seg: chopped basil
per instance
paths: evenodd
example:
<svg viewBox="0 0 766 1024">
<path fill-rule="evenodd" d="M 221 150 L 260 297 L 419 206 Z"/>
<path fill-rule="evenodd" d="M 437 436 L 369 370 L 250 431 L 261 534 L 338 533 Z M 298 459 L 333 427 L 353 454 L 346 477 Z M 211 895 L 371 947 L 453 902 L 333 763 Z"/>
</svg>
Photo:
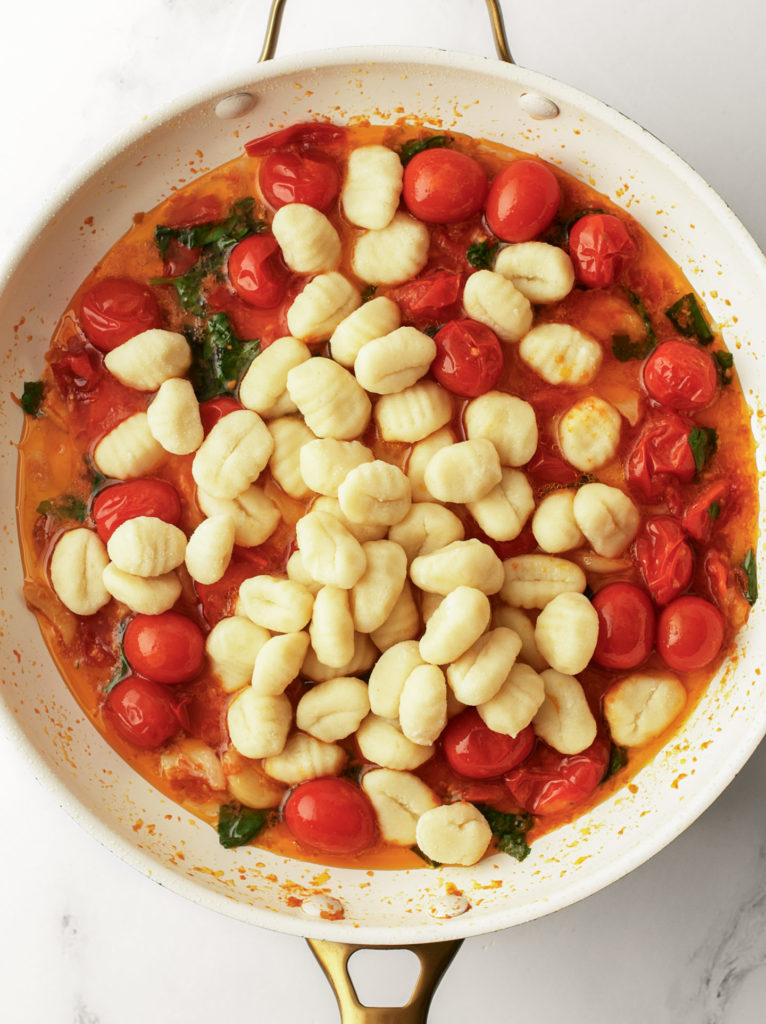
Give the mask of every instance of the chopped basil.
<svg viewBox="0 0 766 1024">
<path fill-rule="evenodd" d="M 260 832 L 266 823 L 269 814 L 263 810 L 256 810 L 235 804 L 225 804 L 220 807 L 217 830 L 220 844 L 228 850 L 248 843 Z"/>
<path fill-rule="evenodd" d="M 413 845 L 409 849 L 419 857 L 430 867 L 441 867 L 440 863 L 429 858 L 417 845 Z"/>
<path fill-rule="evenodd" d="M 36 381 L 34 382 L 25 382 L 23 392 L 20 401 L 21 407 L 25 414 L 30 415 L 35 417 L 39 416 L 43 398 L 44 390 L 44 386 L 42 381 Z"/>
<path fill-rule="evenodd" d="M 363 303 L 370 301 L 375 295 L 377 291 L 377 285 L 368 285 L 361 291 L 361 299 Z"/>
<path fill-rule="evenodd" d="M 221 394 L 232 393 L 241 374 L 260 352 L 260 340 L 241 340 L 236 336 L 226 313 L 217 313 L 212 316 L 200 327 L 186 333 L 192 352 L 191 378 L 198 401 L 202 402 Z"/>
<path fill-rule="evenodd" d="M 421 332 L 433 338 L 444 325 L 445 324 L 438 324 L 436 325 L 429 325 L 421 328 Z"/>
<path fill-rule="evenodd" d="M 55 498 L 42 501 L 38 506 L 36 510 L 38 514 L 62 520 L 71 519 L 81 523 L 85 520 L 87 513 L 87 507 L 84 501 L 71 494 L 67 494 Z"/>
<path fill-rule="evenodd" d="M 625 289 L 626 293 L 633 308 L 640 317 L 644 328 L 644 336 L 640 341 L 635 341 L 625 334 L 619 334 L 613 335 L 612 352 L 619 361 L 623 362 L 633 359 L 643 359 L 655 348 L 657 339 L 647 310 L 643 302 L 637 294 L 629 289 Z"/>
<path fill-rule="evenodd" d="M 466 257 L 469 264 L 478 269 L 490 269 L 494 264 L 494 260 L 499 246 L 499 242 L 492 243 L 488 238 L 482 241 L 473 244 L 466 250 Z"/>
<path fill-rule="evenodd" d="M 745 596 L 748 602 L 752 605 L 756 602 L 758 596 L 757 573 L 755 553 L 751 547 L 746 554 L 742 564 L 742 567 L 745 573 L 747 584 L 745 592 Z"/>
<path fill-rule="evenodd" d="M 694 427 L 687 438 L 694 457 L 696 469 L 698 474 L 717 450 L 717 432 L 714 428 L 704 427 Z"/>
<path fill-rule="evenodd" d="M 694 293 L 688 293 L 678 300 L 665 311 L 665 315 L 670 319 L 676 329 L 685 337 L 694 337 L 701 343 L 706 345 L 713 341 L 714 335 L 707 323 Z"/>
<path fill-rule="evenodd" d="M 720 517 L 721 511 L 721 506 L 719 501 L 713 501 L 710 505 L 707 510 L 709 517 L 714 520 Z"/>
<path fill-rule="evenodd" d="M 423 151 L 435 148 L 442 148 L 447 146 L 449 140 L 447 135 L 438 135 L 427 138 L 410 140 L 403 145 L 399 151 L 401 163 L 405 166 L 414 156 Z"/>
<path fill-rule="evenodd" d="M 627 764 L 628 758 L 626 748 L 612 744 L 610 754 L 610 759 L 603 781 L 611 777 Z"/>
<path fill-rule="evenodd" d="M 117 627 L 116 635 L 115 639 L 118 645 L 119 653 L 119 659 L 108 682 L 102 688 L 103 694 L 108 694 L 133 671 L 125 655 L 124 646 L 124 636 L 129 620 L 127 618 L 120 621 Z"/>
<path fill-rule="evenodd" d="M 511 814 L 500 812 L 486 805 L 477 805 L 478 809 L 486 819 L 496 840 L 498 849 L 519 861 L 523 861 L 531 851 L 526 839 L 526 835 L 534 823 L 533 815 L 527 813 Z"/>
<path fill-rule="evenodd" d="M 732 373 L 734 361 L 732 353 L 724 350 L 715 350 L 712 354 L 716 362 L 719 378 L 722 385 L 726 385 L 730 383 L 732 379 Z"/>
</svg>

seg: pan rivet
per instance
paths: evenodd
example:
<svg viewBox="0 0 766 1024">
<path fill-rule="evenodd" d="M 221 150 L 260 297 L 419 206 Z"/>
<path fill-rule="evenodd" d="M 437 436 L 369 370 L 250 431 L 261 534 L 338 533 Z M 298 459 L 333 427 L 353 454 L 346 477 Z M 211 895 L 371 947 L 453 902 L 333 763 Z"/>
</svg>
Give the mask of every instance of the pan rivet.
<svg viewBox="0 0 766 1024">
<path fill-rule="evenodd" d="M 519 101 L 522 108 L 529 116 L 535 119 L 544 120 L 555 118 L 559 115 L 560 111 L 556 103 L 550 99 L 538 93 L 522 93 Z"/>
<path fill-rule="evenodd" d="M 342 917 L 344 913 L 344 907 L 340 900 L 328 895 L 322 894 L 313 894 L 302 901 L 301 906 L 302 911 L 309 916 L 314 918 L 337 919 Z"/>
<path fill-rule="evenodd" d="M 255 104 L 256 100 L 255 96 L 248 92 L 240 92 L 224 97 L 216 104 L 215 111 L 216 116 L 221 119 L 232 119 L 243 115 L 249 112 Z"/>
</svg>

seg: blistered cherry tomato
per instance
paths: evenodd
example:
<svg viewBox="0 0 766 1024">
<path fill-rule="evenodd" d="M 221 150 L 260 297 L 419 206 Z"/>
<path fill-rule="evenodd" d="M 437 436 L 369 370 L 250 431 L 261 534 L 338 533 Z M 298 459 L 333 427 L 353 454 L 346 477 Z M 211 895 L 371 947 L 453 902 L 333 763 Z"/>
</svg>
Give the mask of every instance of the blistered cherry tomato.
<svg viewBox="0 0 766 1024">
<path fill-rule="evenodd" d="M 698 541 L 703 542 L 709 539 L 713 526 L 722 513 L 722 504 L 728 496 L 730 488 L 729 482 L 725 480 L 720 480 L 713 483 L 703 490 L 689 505 L 683 515 L 682 525 L 688 534 Z"/>
<path fill-rule="evenodd" d="M 478 162 L 471 157 L 457 150 L 446 148 L 426 149 L 415 155 L 406 165 L 403 178 L 403 199 L 409 211 L 420 220 L 430 223 L 455 223 L 472 217 L 482 208 L 488 187 L 487 177 Z"/>
<path fill-rule="evenodd" d="M 231 412 L 243 409 L 243 407 L 237 399 L 230 395 L 219 395 L 200 404 L 200 415 L 204 432 L 206 435 L 218 421 Z"/>
<path fill-rule="evenodd" d="M 242 300 L 249 305 L 263 309 L 273 308 L 281 301 L 285 293 L 290 273 L 282 261 L 279 246 L 273 235 L 268 232 L 249 236 L 237 244 L 230 253 L 228 263 L 229 278 L 234 289 Z"/>
<path fill-rule="evenodd" d="M 523 809 L 533 814 L 542 816 L 566 810 L 580 803 L 592 794 L 603 779 L 609 762 L 610 746 L 605 739 L 598 737 L 590 747 L 578 754 L 564 755 L 539 741 L 533 753 L 524 763 L 506 776 L 506 784 L 512 796 Z"/>
<path fill-rule="evenodd" d="M 466 397 L 475 397 L 490 391 L 496 384 L 503 370 L 503 355 L 499 340 L 489 327 L 471 319 L 461 319 L 448 322 L 434 336 L 437 352 L 431 366 L 432 373 L 439 383 L 454 394 Z"/>
<path fill-rule="evenodd" d="M 408 282 L 396 288 L 390 296 L 400 308 L 403 320 L 422 319 L 450 319 L 450 311 L 454 306 L 457 313 L 457 305 L 462 290 L 463 274 L 447 271 L 438 271 Z"/>
<path fill-rule="evenodd" d="M 654 648 L 655 628 L 655 609 L 649 596 L 644 589 L 627 582 L 615 582 L 604 587 L 593 596 L 592 603 L 598 614 L 599 624 L 598 640 L 592 660 L 601 667 L 621 670 L 634 668 L 644 662 Z"/>
<path fill-rule="evenodd" d="M 551 224 L 558 210 L 560 199 L 560 186 L 553 172 L 544 163 L 529 159 L 518 159 L 506 166 L 491 183 L 486 205 L 486 217 L 489 227 L 496 236 L 508 242 L 523 242 L 535 239 Z"/>
<path fill-rule="evenodd" d="M 443 749 L 447 759 L 454 771 L 471 779 L 485 779 L 500 776 L 513 769 L 530 754 L 535 742 L 535 736 L 531 725 L 522 730 L 514 737 L 494 732 L 483 721 L 475 708 L 468 708 L 450 720 L 442 734 Z"/>
<path fill-rule="evenodd" d="M 84 294 L 82 301 L 80 315 L 82 326 L 88 340 L 101 351 L 108 352 L 144 331 L 161 326 L 161 315 L 156 299 L 149 287 L 127 278 L 106 278 L 95 285 Z"/>
<path fill-rule="evenodd" d="M 689 411 L 705 407 L 713 401 L 718 388 L 718 373 L 713 359 L 706 351 L 686 341 L 672 339 L 659 345 L 646 360 L 643 372 L 644 384 L 651 397 L 666 407 L 679 411 Z"/>
<path fill-rule="evenodd" d="M 636 556 L 648 588 L 655 602 L 660 605 L 666 605 L 680 595 L 688 586 L 691 581 L 694 567 L 694 555 L 686 534 L 679 522 L 671 516 L 662 515 L 649 518 L 643 523 L 635 541 Z"/>
<path fill-rule="evenodd" d="M 672 411 L 667 411 L 648 417 L 628 456 L 626 470 L 627 483 L 643 500 L 652 501 L 660 499 L 669 481 L 674 479 L 686 484 L 695 477 L 696 465 L 689 438 L 692 427 L 688 421 Z"/>
<path fill-rule="evenodd" d="M 166 481 L 142 478 L 114 484 L 99 492 L 92 505 L 92 513 L 99 537 L 106 543 L 118 526 L 129 519 L 139 516 L 151 516 L 177 526 L 181 517 L 181 504 L 179 496 L 174 487 Z"/>
<path fill-rule="evenodd" d="M 325 777 L 302 783 L 293 790 L 284 807 L 284 820 L 292 835 L 302 844 L 320 852 L 335 855 L 355 855 L 368 848 L 376 836 L 376 817 L 370 801 L 362 790 L 346 779 Z"/>
<path fill-rule="evenodd" d="M 205 640 L 201 628 L 188 617 L 174 611 L 167 611 L 158 615 L 139 614 L 129 622 L 124 634 L 123 645 L 125 656 L 133 671 L 158 683 L 175 684 L 190 681 L 198 675 L 204 663 L 205 651 Z"/>
<path fill-rule="evenodd" d="M 108 695 L 105 706 L 119 735 L 134 746 L 144 749 L 156 749 L 177 733 L 181 723 L 177 705 L 170 691 L 162 685 L 152 680 L 135 676 L 129 676 L 118 684 Z"/>
<path fill-rule="evenodd" d="M 606 287 L 614 283 L 636 254 L 637 248 L 624 222 L 618 217 L 611 214 L 593 213 L 580 217 L 571 228 L 569 239 L 569 253 L 575 269 L 576 281 L 588 287 Z"/>
<path fill-rule="evenodd" d="M 725 627 L 723 617 L 715 606 L 701 597 L 685 595 L 670 603 L 660 614 L 657 630 L 657 651 L 668 667 L 677 671 L 696 671 L 710 664 L 718 654 L 723 643 Z"/>
<path fill-rule="evenodd" d="M 323 212 L 329 209 L 340 191 L 341 178 L 338 166 L 332 158 L 317 150 L 309 150 L 300 152 L 284 151 L 273 153 L 265 157 L 259 168 L 258 180 L 261 191 L 265 199 L 273 208 L 277 209 L 289 203 L 301 203 L 315 208 Z"/>
<path fill-rule="evenodd" d="M 249 156 L 258 156 L 266 154 L 288 145 L 297 148 L 327 147 L 345 140 L 347 131 L 345 127 L 319 122 L 306 122 L 289 126 L 247 142 L 244 147 Z"/>
</svg>

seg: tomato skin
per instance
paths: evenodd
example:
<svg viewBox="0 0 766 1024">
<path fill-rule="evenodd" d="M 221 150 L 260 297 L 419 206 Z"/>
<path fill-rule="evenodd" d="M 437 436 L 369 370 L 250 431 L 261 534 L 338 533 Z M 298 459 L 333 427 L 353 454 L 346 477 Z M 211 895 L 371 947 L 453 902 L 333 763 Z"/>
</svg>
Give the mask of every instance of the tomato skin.
<svg viewBox="0 0 766 1024">
<path fill-rule="evenodd" d="M 99 537 L 106 543 L 118 526 L 129 519 L 139 516 L 151 516 L 177 526 L 181 518 L 181 503 L 179 495 L 173 486 L 165 481 L 155 479 L 141 478 L 111 485 L 100 491 L 94 500 L 91 511 Z"/>
<path fill-rule="evenodd" d="M 442 735 L 442 742 L 445 755 L 452 769 L 460 775 L 473 779 L 488 779 L 503 775 L 517 766 L 531 753 L 535 743 L 535 736 L 532 727 L 528 726 L 513 737 L 495 732 L 486 725 L 475 708 L 471 707 L 463 711 L 449 721 Z"/>
<path fill-rule="evenodd" d="M 556 216 L 561 196 L 559 183 L 552 171 L 544 163 L 529 159 L 518 159 L 506 166 L 491 183 L 486 205 L 486 218 L 491 231 L 502 240 L 515 243 L 533 240 L 546 230 Z"/>
<path fill-rule="evenodd" d="M 332 777 L 322 777 L 299 784 L 288 797 L 284 807 L 284 821 L 297 842 L 320 852 L 335 855 L 355 855 L 367 849 L 375 839 L 377 829 L 375 813 L 369 800 L 363 791 L 348 780 Z"/>
<path fill-rule="evenodd" d="M 431 365 L 431 371 L 438 382 L 452 393 L 465 397 L 476 397 L 492 390 L 502 373 L 504 363 L 502 349 L 498 338 L 490 328 L 468 318 L 450 321 L 435 334 L 436 355 Z"/>
<path fill-rule="evenodd" d="M 261 309 L 273 308 L 281 302 L 285 294 L 289 278 L 289 272 L 281 259 L 281 251 L 275 237 L 269 233 L 250 235 L 237 244 L 230 253 L 228 261 L 228 275 L 233 288 L 241 299 L 249 305 Z"/>
<path fill-rule="evenodd" d="M 574 265 L 576 279 L 580 284 L 593 288 L 606 287 L 614 283 L 636 254 L 638 250 L 624 222 L 613 214 L 593 213 L 579 218 L 572 227 L 569 238 L 569 253 Z"/>
<path fill-rule="evenodd" d="M 730 488 L 729 482 L 725 480 L 719 480 L 705 488 L 690 504 L 685 511 L 682 520 L 682 525 L 686 532 L 696 540 L 703 543 L 708 540 L 712 532 L 713 525 L 720 514 L 720 505 L 728 496 Z M 715 518 L 710 514 L 712 506 L 717 506 L 717 514 Z"/>
<path fill-rule="evenodd" d="M 301 152 L 279 151 L 265 157 L 259 168 L 258 179 L 259 186 L 266 202 L 276 210 L 289 203 L 299 203 L 311 206 L 323 212 L 328 210 L 338 195 L 341 184 L 341 176 L 337 165 L 331 157 L 318 150 L 307 150 Z"/>
<path fill-rule="evenodd" d="M 488 181 L 485 173 L 477 161 L 468 155 L 457 150 L 446 148 L 426 149 L 415 155 L 407 164 L 404 170 L 402 195 L 405 205 L 414 216 L 427 223 L 455 223 L 469 219 L 481 210 L 488 190 Z"/>
<path fill-rule="evenodd" d="M 283 128 L 245 143 L 245 150 L 249 156 L 261 156 L 277 149 L 288 145 L 306 148 L 317 147 L 324 148 L 344 141 L 346 137 L 346 131 L 344 127 L 321 122 L 305 122 Z"/>
<path fill-rule="evenodd" d="M 692 578 L 694 567 L 694 555 L 686 534 L 679 522 L 671 516 L 662 515 L 649 518 L 644 522 L 636 538 L 635 551 L 645 581 L 654 601 L 659 605 L 666 605 L 680 595 L 688 586 Z"/>
<path fill-rule="evenodd" d="M 104 352 L 112 350 L 143 331 L 161 326 L 161 315 L 155 296 L 149 287 L 127 278 L 106 278 L 93 286 L 83 296 L 80 313 L 80 320 L 87 339 L 97 348 Z"/>
<path fill-rule="evenodd" d="M 706 351 L 686 341 L 672 339 L 659 345 L 646 360 L 643 370 L 644 385 L 650 396 L 665 407 L 679 411 L 690 411 L 703 408 L 712 402 L 718 390 L 718 373 L 713 359 Z"/>
<path fill-rule="evenodd" d="M 237 399 L 229 395 L 220 395 L 207 400 L 200 405 L 200 415 L 205 435 L 209 433 L 214 425 L 231 412 L 244 408 Z"/>
<path fill-rule="evenodd" d="M 657 652 L 669 668 L 683 672 L 699 670 L 710 664 L 718 654 L 723 643 L 725 628 L 723 616 L 713 604 L 698 596 L 686 595 L 676 599 L 663 609 L 658 620 L 657 637 Z"/>
<path fill-rule="evenodd" d="M 628 456 L 626 468 L 628 486 L 645 500 L 652 502 L 660 499 L 669 482 L 675 479 L 684 483 L 690 482 L 695 476 L 696 468 L 693 452 L 689 443 L 689 437 L 692 427 L 688 421 L 672 411 L 665 411 L 648 417 Z"/>
<path fill-rule="evenodd" d="M 603 780 L 609 762 L 610 746 L 607 740 L 598 736 L 590 747 L 578 754 L 564 755 L 539 741 L 533 753 L 524 763 L 506 776 L 506 785 L 512 796 L 522 809 L 536 815 L 543 816 L 567 810 L 588 798 Z"/>
<path fill-rule="evenodd" d="M 403 320 L 423 319 L 449 319 L 448 311 L 453 308 L 457 309 L 463 285 L 463 274 L 446 271 L 438 271 L 399 286 L 390 296 L 399 305 Z"/>
<path fill-rule="evenodd" d="M 105 707 L 118 734 L 134 746 L 144 749 L 154 749 L 162 745 L 179 730 L 181 723 L 178 706 L 168 689 L 155 681 L 135 676 L 129 676 L 118 684 L 109 694 L 106 700 Z"/>
<path fill-rule="evenodd" d="M 156 682 L 166 684 L 176 684 L 190 681 L 198 675 L 204 663 L 205 655 L 205 638 L 199 626 L 186 616 L 171 610 L 157 615 L 139 614 L 129 622 L 124 634 L 123 645 L 125 656 L 134 672 Z"/>
<path fill-rule="evenodd" d="M 646 660 L 654 646 L 656 623 L 655 609 L 649 596 L 644 589 L 627 582 L 615 582 L 604 587 L 593 596 L 592 603 L 599 616 L 599 628 L 597 644 L 592 660 L 601 667 L 622 670 L 635 668 Z"/>
</svg>

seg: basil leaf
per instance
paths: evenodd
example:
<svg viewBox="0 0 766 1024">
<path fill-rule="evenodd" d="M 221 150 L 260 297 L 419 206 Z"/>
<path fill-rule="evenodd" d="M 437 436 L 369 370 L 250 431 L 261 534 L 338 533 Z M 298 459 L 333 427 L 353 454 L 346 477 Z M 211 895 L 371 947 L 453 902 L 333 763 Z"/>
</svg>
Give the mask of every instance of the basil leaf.
<svg viewBox="0 0 766 1024">
<path fill-rule="evenodd" d="M 218 313 L 208 318 L 202 326 L 191 330 L 186 335 L 192 351 L 191 380 L 199 402 L 203 402 L 218 395 L 232 392 L 245 369 L 260 352 L 260 340 L 241 340 L 235 335 L 227 313 Z"/>
<path fill-rule="evenodd" d="M 108 694 L 121 682 L 133 672 L 125 654 L 124 647 L 124 636 L 130 619 L 122 619 L 118 625 L 116 639 L 119 651 L 119 659 L 108 682 L 102 688 L 102 693 Z"/>
<path fill-rule="evenodd" d="M 745 592 L 745 596 L 748 602 L 752 605 L 756 602 L 758 595 L 757 572 L 755 553 L 751 547 L 746 554 L 742 564 L 742 567 L 746 575 L 747 585 Z"/>
<path fill-rule="evenodd" d="M 498 811 L 491 807 L 484 805 L 476 805 L 478 809 L 486 819 L 496 840 L 498 849 L 519 861 L 523 861 L 531 851 L 526 839 L 526 835 L 534 823 L 534 817 L 529 813 L 509 814 Z"/>
<path fill-rule="evenodd" d="M 413 139 L 403 144 L 399 151 L 399 155 L 401 162 L 404 166 L 417 154 L 426 150 L 437 148 L 442 148 L 448 145 L 449 137 L 444 135 L 418 139 Z"/>
<path fill-rule="evenodd" d="M 707 510 L 708 515 L 712 520 L 716 520 L 720 516 L 721 512 L 721 506 L 719 501 L 713 501 L 710 505 Z"/>
<path fill-rule="evenodd" d="M 494 264 L 494 260 L 499 246 L 499 242 L 492 243 L 487 239 L 473 244 L 466 250 L 466 257 L 469 264 L 478 269 L 490 269 Z"/>
<path fill-rule="evenodd" d="M 266 823 L 268 816 L 267 812 L 263 810 L 256 810 L 235 804 L 225 804 L 220 807 L 217 829 L 219 841 L 224 848 L 229 849 L 244 845 L 251 841 L 262 829 Z"/>
<path fill-rule="evenodd" d="M 640 317 L 644 328 L 644 338 L 639 341 L 635 341 L 625 334 L 614 335 L 612 349 L 613 353 L 618 360 L 623 362 L 633 359 L 643 359 L 655 348 L 657 341 L 648 311 L 640 297 L 630 289 L 625 289 L 628 298 L 633 308 Z"/>
<path fill-rule="evenodd" d="M 713 341 L 714 335 L 707 323 L 695 295 L 691 293 L 687 293 L 678 300 L 665 311 L 665 315 L 670 319 L 674 326 L 683 336 L 696 338 L 701 344 L 706 345 Z"/>
<path fill-rule="evenodd" d="M 411 852 L 415 853 L 419 857 L 430 867 L 435 868 L 441 866 L 440 863 L 433 860 L 426 855 L 416 844 L 410 847 Z"/>
<path fill-rule="evenodd" d="M 696 469 L 698 474 L 717 450 L 717 432 L 714 428 L 704 427 L 694 427 L 687 438 L 694 457 Z"/>
<path fill-rule="evenodd" d="M 612 744 L 610 754 L 610 758 L 605 775 L 602 781 L 604 781 L 612 776 L 627 764 L 628 758 L 626 748 Z"/>
<path fill-rule="evenodd" d="M 724 386 L 730 383 L 732 379 L 734 361 L 732 353 L 724 350 L 717 350 L 712 353 L 715 360 L 720 382 Z"/>
<path fill-rule="evenodd" d="M 377 291 L 377 285 L 368 285 L 361 291 L 361 298 L 363 304 L 371 300 L 375 295 Z"/>
<path fill-rule="evenodd" d="M 84 501 L 71 494 L 67 494 L 55 498 L 42 501 L 38 506 L 36 510 L 38 514 L 52 517 L 60 520 L 71 519 L 81 523 L 85 520 L 87 513 L 87 507 Z"/>
<path fill-rule="evenodd" d="M 22 395 L 19 401 L 22 409 L 25 414 L 37 417 L 41 415 L 40 411 L 44 394 L 44 386 L 42 381 L 37 381 L 33 382 L 25 382 Z"/>
</svg>

